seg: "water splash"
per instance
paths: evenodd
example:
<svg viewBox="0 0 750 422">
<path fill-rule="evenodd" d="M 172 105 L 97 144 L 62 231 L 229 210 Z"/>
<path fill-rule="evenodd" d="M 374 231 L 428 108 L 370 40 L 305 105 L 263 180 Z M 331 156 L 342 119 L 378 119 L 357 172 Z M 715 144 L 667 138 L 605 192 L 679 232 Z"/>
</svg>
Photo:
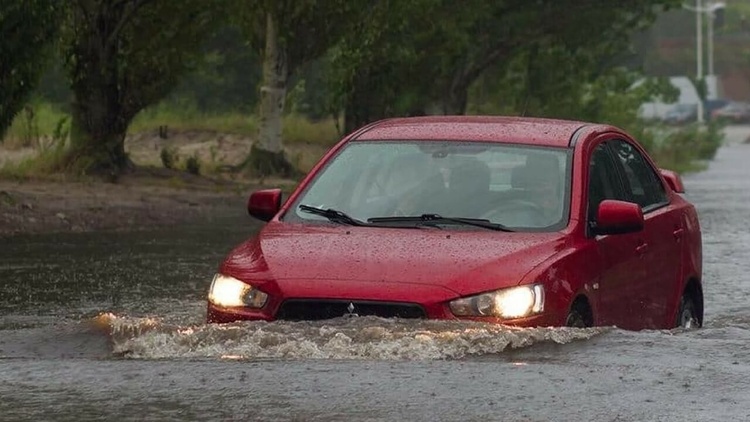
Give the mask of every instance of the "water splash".
<svg viewBox="0 0 750 422">
<path fill-rule="evenodd" d="M 450 321 L 400 320 L 371 317 L 345 318 L 316 322 L 246 322 L 230 324 L 182 326 L 162 323 L 152 318 L 129 318 L 106 314 L 95 319 L 95 323 L 109 327 L 114 354 L 141 359 L 189 358 L 259 359 L 338 359 L 417 360 L 451 359 L 500 353 L 509 348 L 527 347 L 540 342 L 552 342 L 560 344 L 587 339 L 609 330 L 606 328 L 579 329 L 565 328 L 545 328 L 523 329 L 474 322 Z"/>
</svg>

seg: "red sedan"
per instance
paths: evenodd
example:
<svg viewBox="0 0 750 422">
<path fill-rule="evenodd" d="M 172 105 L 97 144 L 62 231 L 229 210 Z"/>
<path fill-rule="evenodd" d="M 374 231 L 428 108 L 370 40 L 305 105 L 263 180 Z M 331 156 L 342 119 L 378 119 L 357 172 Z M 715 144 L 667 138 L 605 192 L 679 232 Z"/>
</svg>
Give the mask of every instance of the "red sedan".
<svg viewBox="0 0 750 422">
<path fill-rule="evenodd" d="M 703 322 L 701 231 L 695 208 L 679 194 L 685 190 L 677 173 L 658 169 L 638 142 L 617 127 L 579 122 L 527 118 L 442 116 L 384 120 L 364 127 L 342 139 L 315 167 L 282 205 L 280 189 L 255 191 L 248 200 L 249 214 L 268 222 L 256 236 L 235 248 L 220 266 L 208 292 L 208 322 L 245 320 L 315 320 L 351 315 L 408 318 L 465 319 L 521 326 L 576 326 L 612 325 L 627 329 L 697 327 Z"/>
</svg>

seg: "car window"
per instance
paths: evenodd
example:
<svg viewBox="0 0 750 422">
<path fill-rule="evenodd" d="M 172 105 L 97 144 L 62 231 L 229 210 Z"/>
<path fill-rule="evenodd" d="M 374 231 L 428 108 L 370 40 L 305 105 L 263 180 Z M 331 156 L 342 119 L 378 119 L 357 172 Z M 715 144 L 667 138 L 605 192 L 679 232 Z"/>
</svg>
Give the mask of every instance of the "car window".
<svg viewBox="0 0 750 422">
<path fill-rule="evenodd" d="M 599 205 L 602 201 L 607 199 L 622 200 L 626 199 L 624 193 L 621 188 L 617 176 L 617 165 L 610 154 L 606 143 L 602 143 L 596 147 L 591 157 L 589 167 L 588 206 L 588 221 L 595 221 Z"/>
<path fill-rule="evenodd" d="M 442 141 L 358 141 L 349 143 L 330 160 L 293 204 L 290 211 L 281 219 L 289 221 L 327 221 L 324 217 L 307 213 L 299 209 L 300 204 L 342 211 L 362 221 L 378 217 L 417 216 L 424 214 L 438 214 L 442 216 L 485 219 L 517 229 L 552 230 L 565 227 L 569 213 L 570 159 L 572 150 L 565 148 L 553 148 L 474 142 Z"/>
<path fill-rule="evenodd" d="M 632 200 L 640 205 L 644 211 L 669 202 L 666 191 L 655 171 L 638 150 L 634 146 L 627 142 L 622 140 L 617 140 L 610 142 L 613 150 L 620 161 L 626 177 L 626 189 L 632 194 Z"/>
</svg>

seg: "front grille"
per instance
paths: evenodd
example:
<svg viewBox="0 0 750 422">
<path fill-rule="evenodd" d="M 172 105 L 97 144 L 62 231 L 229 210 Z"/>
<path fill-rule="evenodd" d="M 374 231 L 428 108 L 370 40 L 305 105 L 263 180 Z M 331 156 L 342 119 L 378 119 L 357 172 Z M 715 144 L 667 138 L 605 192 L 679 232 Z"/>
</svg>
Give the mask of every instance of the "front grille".
<svg viewBox="0 0 750 422">
<path fill-rule="evenodd" d="M 426 314 L 423 308 L 416 304 L 367 301 L 329 300 L 316 300 L 292 299 L 283 302 L 276 315 L 276 319 L 285 320 L 319 320 L 335 318 L 353 314 L 360 316 L 375 316 L 385 318 L 426 318 Z M 349 311 L 353 305 L 353 312 Z"/>
</svg>

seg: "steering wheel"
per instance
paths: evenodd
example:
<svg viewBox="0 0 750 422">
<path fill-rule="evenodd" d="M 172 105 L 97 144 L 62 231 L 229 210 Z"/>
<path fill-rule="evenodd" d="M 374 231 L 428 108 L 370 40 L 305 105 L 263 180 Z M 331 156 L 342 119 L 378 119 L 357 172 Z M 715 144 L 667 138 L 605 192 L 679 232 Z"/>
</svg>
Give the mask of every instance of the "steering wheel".
<svg viewBox="0 0 750 422">
<path fill-rule="evenodd" d="M 518 199 L 512 199 L 497 206 L 482 215 L 481 218 L 495 222 L 512 226 L 540 226 L 544 220 L 544 211 L 542 207 L 534 202 Z M 515 221 L 529 222 L 525 224 L 516 224 Z"/>
</svg>

